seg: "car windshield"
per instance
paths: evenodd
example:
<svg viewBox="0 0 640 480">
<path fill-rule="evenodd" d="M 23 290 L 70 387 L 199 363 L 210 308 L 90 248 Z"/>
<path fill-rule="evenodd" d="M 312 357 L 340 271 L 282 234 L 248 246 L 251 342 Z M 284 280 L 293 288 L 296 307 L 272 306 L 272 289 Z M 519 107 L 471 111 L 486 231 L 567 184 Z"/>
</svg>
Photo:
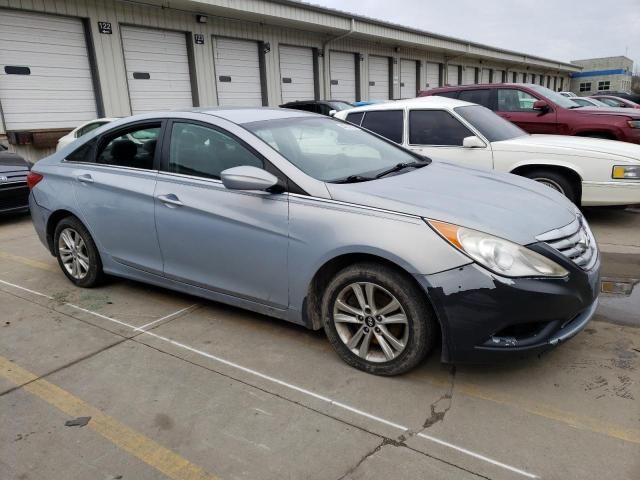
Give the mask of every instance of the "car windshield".
<svg viewBox="0 0 640 480">
<path fill-rule="evenodd" d="M 350 104 L 346 102 L 338 101 L 330 101 L 329 104 L 334 110 L 339 111 L 345 110 L 353 108 L 353 105 Z"/>
<path fill-rule="evenodd" d="M 400 164 L 414 163 L 425 159 L 348 123 L 328 118 L 314 118 L 310 117 L 263 121 L 250 123 L 244 126 L 277 151 L 298 168 L 312 177 L 325 182 L 345 182 L 351 177 L 363 177 L 370 180 L 377 174 Z"/>
<path fill-rule="evenodd" d="M 575 108 L 579 106 L 569 98 L 566 97 L 557 92 L 545 87 L 538 85 L 528 85 L 528 87 L 540 95 L 550 100 L 556 104 L 564 108 Z"/>
<path fill-rule="evenodd" d="M 453 110 L 467 121 L 481 133 L 485 138 L 491 142 L 506 140 L 527 135 L 527 133 L 512 123 L 504 119 L 490 110 L 480 105 L 475 105 L 471 106 L 457 107 Z"/>
</svg>

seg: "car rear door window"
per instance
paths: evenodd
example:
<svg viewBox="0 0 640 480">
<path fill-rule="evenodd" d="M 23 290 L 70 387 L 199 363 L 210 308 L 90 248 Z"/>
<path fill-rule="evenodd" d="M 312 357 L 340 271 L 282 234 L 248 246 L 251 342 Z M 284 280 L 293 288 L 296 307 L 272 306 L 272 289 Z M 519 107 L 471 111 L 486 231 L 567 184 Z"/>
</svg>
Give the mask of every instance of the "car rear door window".
<svg viewBox="0 0 640 480">
<path fill-rule="evenodd" d="M 216 179 L 220 179 L 220 173 L 229 168 L 240 166 L 254 166 L 260 168 L 264 167 L 263 161 L 237 140 L 231 136 L 219 130 L 192 123 L 175 122 L 172 127 L 168 171 L 183 174 Z"/>
<path fill-rule="evenodd" d="M 103 138 L 100 142 L 96 163 L 133 168 L 149 169 L 153 169 L 155 152 L 160 129 L 160 123 L 134 127 Z"/>
<path fill-rule="evenodd" d="M 509 112 L 535 112 L 533 105 L 538 99 L 524 91 L 516 89 L 498 89 L 498 111 Z"/>
<path fill-rule="evenodd" d="M 370 111 L 366 112 L 363 120 L 361 126 L 386 138 L 396 143 L 401 144 L 403 139 L 403 110 L 387 110 L 383 111 Z"/>
<path fill-rule="evenodd" d="M 486 107 L 491 109 L 490 92 L 492 92 L 488 89 L 475 89 L 473 90 L 469 90 L 461 91 L 458 99 L 460 100 L 478 104 Z"/>
<path fill-rule="evenodd" d="M 346 116 L 346 121 L 355 125 L 360 125 L 362 121 L 364 114 L 364 112 L 359 112 L 357 113 L 351 113 Z"/>
<path fill-rule="evenodd" d="M 474 134 L 457 119 L 448 112 L 441 110 L 414 110 L 409 113 L 409 143 L 413 145 L 430 145 L 453 146 L 462 146 L 463 139 Z"/>
</svg>

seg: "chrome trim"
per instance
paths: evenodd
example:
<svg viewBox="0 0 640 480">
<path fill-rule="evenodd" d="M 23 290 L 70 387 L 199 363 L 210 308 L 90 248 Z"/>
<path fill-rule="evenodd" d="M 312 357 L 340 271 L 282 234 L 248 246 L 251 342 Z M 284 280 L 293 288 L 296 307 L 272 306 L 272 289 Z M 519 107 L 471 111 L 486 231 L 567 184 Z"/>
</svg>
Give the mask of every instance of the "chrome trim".
<svg viewBox="0 0 640 480">
<path fill-rule="evenodd" d="M 310 195 L 304 195 L 293 193 L 289 193 L 290 197 L 313 200 L 326 203 L 337 205 L 347 206 L 352 207 L 389 214 L 397 215 L 415 219 L 422 220 L 423 217 L 419 215 L 409 214 L 396 211 L 373 207 L 341 201 L 312 196 Z"/>
<path fill-rule="evenodd" d="M 563 227 L 557 228 L 541 234 L 534 238 L 539 241 L 545 242 L 550 240 L 554 240 L 562 238 L 571 236 L 578 232 L 581 224 L 580 221 L 581 216 L 577 216 L 575 220 L 568 224 Z"/>
<path fill-rule="evenodd" d="M 597 261 L 599 253 L 595 239 L 586 221 L 582 215 L 578 215 L 574 221 L 563 227 L 549 231 L 536 237 L 537 240 L 544 242 L 549 246 L 581 268 L 588 271 L 594 266 Z"/>
</svg>

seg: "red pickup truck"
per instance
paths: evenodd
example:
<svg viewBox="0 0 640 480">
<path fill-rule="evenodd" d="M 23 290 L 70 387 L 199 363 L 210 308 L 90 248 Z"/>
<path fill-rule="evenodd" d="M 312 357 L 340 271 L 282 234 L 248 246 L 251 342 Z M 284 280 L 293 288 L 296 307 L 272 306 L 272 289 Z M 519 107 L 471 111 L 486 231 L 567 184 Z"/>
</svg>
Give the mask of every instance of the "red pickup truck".
<svg viewBox="0 0 640 480">
<path fill-rule="evenodd" d="M 583 107 L 576 104 L 570 99 L 542 86 L 531 84 L 503 83 L 505 84 L 484 84 L 437 88 L 419 92 L 419 96 L 439 95 L 479 104 L 488 108 L 530 133 L 572 135 L 612 139 L 640 144 L 640 111 L 634 109 Z"/>
</svg>

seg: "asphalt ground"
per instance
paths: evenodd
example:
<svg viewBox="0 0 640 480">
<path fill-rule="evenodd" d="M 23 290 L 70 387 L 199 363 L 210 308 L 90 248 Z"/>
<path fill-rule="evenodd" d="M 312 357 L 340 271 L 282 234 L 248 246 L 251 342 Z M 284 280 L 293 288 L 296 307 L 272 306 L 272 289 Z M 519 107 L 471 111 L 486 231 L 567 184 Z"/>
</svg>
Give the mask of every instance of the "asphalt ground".
<svg viewBox="0 0 640 480">
<path fill-rule="evenodd" d="M 513 479 L 639 479 L 640 470 L 640 289 L 621 294 L 605 294 L 596 318 L 579 336 L 541 357 L 491 366 L 442 366 L 435 351 L 419 369 L 395 378 L 374 377 L 348 367 L 333 353 L 322 332 L 314 332 L 267 317 L 118 278 L 97 289 L 85 290 L 73 287 L 38 240 L 28 217 L 0 218 L 0 479 L 175 479 Z M 640 210 L 591 210 L 586 212 L 603 253 L 603 277 L 632 286 L 640 276 Z M 65 426 L 65 422 L 82 417 L 92 417 L 85 426 Z"/>
</svg>

